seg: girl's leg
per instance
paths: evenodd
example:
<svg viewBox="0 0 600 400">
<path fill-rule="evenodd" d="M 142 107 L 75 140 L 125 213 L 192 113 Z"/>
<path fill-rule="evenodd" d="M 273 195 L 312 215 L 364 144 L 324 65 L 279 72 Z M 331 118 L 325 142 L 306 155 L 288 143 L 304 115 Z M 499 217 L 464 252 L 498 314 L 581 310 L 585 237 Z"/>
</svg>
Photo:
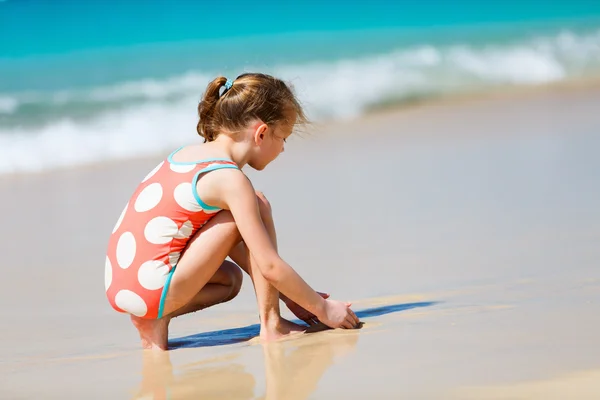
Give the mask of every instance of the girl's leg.
<svg viewBox="0 0 600 400">
<path fill-rule="evenodd" d="M 221 302 L 232 295 L 232 288 L 225 284 L 232 266 L 224 262 L 229 252 L 241 239 L 230 211 L 221 211 L 194 235 L 182 255 L 173 274 L 164 303 L 164 318 L 152 320 L 131 316 L 131 320 L 139 332 L 143 347 L 167 350 L 168 326 L 171 318 L 188 312 L 198 310 L 197 306 L 204 308 L 209 305 Z"/>
<path fill-rule="evenodd" d="M 164 317 L 159 320 L 147 320 L 131 316 L 132 321 L 139 330 L 143 348 L 152 348 L 167 349 L 168 329 L 170 319 L 187 313 L 194 312 L 212 305 L 227 301 L 236 296 L 241 287 L 242 277 L 236 265 L 225 260 L 227 254 L 250 275 L 254 283 L 261 320 L 261 337 L 268 340 L 275 339 L 291 332 L 305 330 L 306 328 L 292 323 L 280 317 L 279 303 L 280 293 L 265 280 L 243 242 L 230 212 L 224 210 L 214 217 L 191 239 L 186 251 L 182 254 L 170 284 L 165 302 Z M 269 204 L 261 192 L 256 192 L 263 222 L 276 246 L 277 245 L 274 225 Z"/>
<path fill-rule="evenodd" d="M 148 320 L 131 316 L 131 320 L 138 330 L 142 341 L 143 348 L 153 348 L 157 347 L 163 350 L 167 350 L 168 328 L 171 319 L 186 314 L 198 311 L 214 305 L 226 302 L 234 298 L 239 292 L 241 288 L 243 277 L 242 273 L 239 267 L 230 261 L 224 261 L 215 274 L 203 288 L 184 306 L 165 316 L 159 320 Z"/>
<path fill-rule="evenodd" d="M 240 242 L 232 250 L 229 255 L 232 260 L 248 273 L 253 282 L 258 305 L 261 328 L 260 337 L 265 340 L 273 340 L 291 332 L 302 331 L 306 328 L 286 320 L 280 316 L 280 310 L 279 305 L 280 295 L 279 291 L 266 280 L 261 273 L 255 260 L 250 253 L 244 242 Z M 262 221 L 270 236 L 275 248 L 277 248 L 277 241 L 275 228 L 270 205 L 268 201 L 261 192 L 257 192 L 257 198 Z"/>
<path fill-rule="evenodd" d="M 268 340 L 276 339 L 291 332 L 302 331 L 307 328 L 290 322 L 280 317 L 279 299 L 286 300 L 286 304 L 291 305 L 274 287 L 267 282 L 260 272 L 255 261 L 251 261 L 251 255 L 239 236 L 238 244 L 233 247 L 229 253 L 230 258 L 247 272 L 253 281 L 258 304 L 261 326 L 261 338 Z M 225 260 L 216 275 L 203 287 L 189 303 L 171 313 L 168 317 L 173 318 L 177 316 L 203 309 L 215 304 L 221 303 L 229 300 L 236 296 L 241 286 L 242 276 L 238 266 Z M 262 220 L 273 242 L 277 248 L 277 239 L 270 204 L 261 192 L 256 193 Z M 232 287 L 232 294 L 225 296 L 226 289 L 221 286 L 215 285 L 215 283 L 230 287 Z M 222 278 L 217 277 L 224 268 L 229 274 L 221 274 Z M 186 253 L 192 251 L 191 244 Z"/>
<path fill-rule="evenodd" d="M 263 276 L 258 267 L 256 262 L 247 249 L 243 242 L 235 247 L 229 255 L 240 267 L 246 271 L 251 278 L 253 282 L 259 310 L 259 315 L 261 327 L 260 334 L 261 339 L 268 341 L 275 340 L 285 335 L 295 332 L 305 331 L 307 327 L 296 324 L 281 317 L 279 305 L 280 295 L 276 288 L 269 283 Z"/>
<path fill-rule="evenodd" d="M 215 274 L 209 281 L 192 299 L 188 304 L 176 310 L 167 316 L 171 319 L 182 315 L 194 312 L 222 303 L 229 301 L 237 296 L 241 288 L 243 280 L 243 275 L 239 267 L 231 261 L 224 261 Z"/>
</svg>

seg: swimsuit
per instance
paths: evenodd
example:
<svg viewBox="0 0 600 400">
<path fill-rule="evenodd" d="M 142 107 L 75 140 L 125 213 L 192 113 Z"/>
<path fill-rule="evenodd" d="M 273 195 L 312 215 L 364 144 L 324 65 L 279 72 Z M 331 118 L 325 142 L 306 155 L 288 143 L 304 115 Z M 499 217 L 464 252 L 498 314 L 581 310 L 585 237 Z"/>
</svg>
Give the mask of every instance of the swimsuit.
<svg viewBox="0 0 600 400">
<path fill-rule="evenodd" d="M 239 168 L 233 161 L 221 158 L 203 160 L 194 162 L 174 162 L 173 157 L 180 148 L 172 153 L 149 173 L 137 188 L 121 214 L 109 238 L 105 269 L 105 291 L 110 304 L 115 310 L 148 319 L 157 319 L 163 316 L 164 303 L 170 282 L 181 254 L 191 237 L 205 224 L 222 209 L 204 204 L 198 195 L 196 185 L 200 174 L 223 168 Z"/>
</svg>

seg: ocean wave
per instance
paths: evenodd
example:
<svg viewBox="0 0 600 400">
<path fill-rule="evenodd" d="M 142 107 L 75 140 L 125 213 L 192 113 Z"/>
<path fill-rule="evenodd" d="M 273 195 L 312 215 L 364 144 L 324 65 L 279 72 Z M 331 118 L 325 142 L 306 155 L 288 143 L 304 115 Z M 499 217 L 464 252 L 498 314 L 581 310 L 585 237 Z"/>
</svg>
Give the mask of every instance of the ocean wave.
<svg viewBox="0 0 600 400">
<path fill-rule="evenodd" d="M 77 123 L 67 118 L 56 121 L 33 131 L 21 128 L 11 128 L 0 133 L 0 173 L 37 172 L 50 168 L 85 164 L 112 159 L 125 159 L 135 156 L 150 155 L 170 147 L 179 146 L 182 142 L 191 141 L 195 133 L 196 119 L 194 107 L 188 107 L 189 104 L 177 104 L 167 107 L 159 103 L 152 103 L 121 113 L 111 113 L 99 116 L 84 123 Z"/>
<path fill-rule="evenodd" d="M 554 82 L 600 72 L 600 31 L 584 36 L 578 36 L 567 30 L 553 37 L 537 38 L 519 43 L 480 46 L 460 45 L 444 47 L 425 45 L 368 58 L 343 60 L 333 63 L 315 63 L 307 65 L 282 67 L 275 72 L 301 84 L 303 98 L 318 118 L 356 116 L 375 105 L 381 103 L 477 90 L 483 90 L 499 86 L 540 84 Z"/>
<path fill-rule="evenodd" d="M 265 71 L 284 78 L 293 84 L 310 117 L 314 119 L 347 118 L 357 116 L 379 104 L 475 90 L 482 90 L 505 85 L 522 85 L 546 83 L 598 73 L 600 69 L 600 30 L 581 35 L 565 30 L 552 36 L 538 37 L 507 43 L 475 45 L 469 44 L 444 46 L 418 45 L 379 55 L 331 61 L 318 61 L 295 65 L 280 65 Z M 152 154 L 193 138 L 196 121 L 196 105 L 206 85 L 214 75 L 209 71 L 191 71 L 185 74 L 160 80 L 152 79 L 117 83 L 108 86 L 45 92 L 10 93 L 0 94 L 0 172 L 35 171 L 51 167 L 72 165 L 110 159 Z M 253 70 L 249 65 L 244 70 Z"/>
</svg>

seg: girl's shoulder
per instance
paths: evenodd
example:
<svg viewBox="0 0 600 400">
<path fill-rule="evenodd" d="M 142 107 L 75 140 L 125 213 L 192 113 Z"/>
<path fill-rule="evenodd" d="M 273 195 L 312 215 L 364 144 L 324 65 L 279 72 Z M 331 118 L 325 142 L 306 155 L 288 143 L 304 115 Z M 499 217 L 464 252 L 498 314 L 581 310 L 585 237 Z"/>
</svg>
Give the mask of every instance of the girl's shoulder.
<svg viewBox="0 0 600 400">
<path fill-rule="evenodd" d="M 195 145 L 191 145 L 187 146 L 182 146 L 176 149 L 167 156 L 167 160 L 170 164 L 177 165 L 205 164 L 215 162 L 223 163 L 223 162 L 235 164 L 230 158 L 226 157 L 221 154 L 205 149 L 201 146 Z"/>
</svg>

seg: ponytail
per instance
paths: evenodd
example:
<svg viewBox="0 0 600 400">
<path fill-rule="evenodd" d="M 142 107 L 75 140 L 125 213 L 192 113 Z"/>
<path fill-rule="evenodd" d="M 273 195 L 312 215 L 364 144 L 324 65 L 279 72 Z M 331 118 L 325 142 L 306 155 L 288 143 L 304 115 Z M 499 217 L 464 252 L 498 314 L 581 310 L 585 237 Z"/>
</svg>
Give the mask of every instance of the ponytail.
<svg viewBox="0 0 600 400">
<path fill-rule="evenodd" d="M 198 106 L 198 110 L 199 120 L 197 126 L 197 131 L 200 136 L 204 138 L 204 142 L 209 142 L 214 140 L 218 134 L 215 128 L 214 118 L 216 106 L 220 96 L 220 89 L 226 83 L 227 78 L 221 76 L 214 79 L 213 81 L 209 83 L 202 99 Z"/>
</svg>

